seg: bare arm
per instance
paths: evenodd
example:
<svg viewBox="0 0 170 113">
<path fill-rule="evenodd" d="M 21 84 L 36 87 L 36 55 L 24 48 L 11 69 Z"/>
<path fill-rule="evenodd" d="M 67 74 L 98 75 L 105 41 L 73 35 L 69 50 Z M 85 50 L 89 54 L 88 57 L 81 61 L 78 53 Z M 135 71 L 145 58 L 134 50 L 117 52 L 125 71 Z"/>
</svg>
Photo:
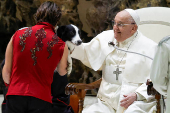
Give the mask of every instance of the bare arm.
<svg viewBox="0 0 170 113">
<path fill-rule="evenodd" d="M 67 64 L 68 52 L 68 48 L 66 44 L 65 45 L 65 46 L 62 58 L 61 59 L 57 66 L 57 70 L 60 75 L 62 76 L 66 74 L 67 72 Z"/>
<path fill-rule="evenodd" d="M 13 37 L 12 37 L 7 46 L 5 56 L 5 62 L 2 72 L 2 76 L 5 83 L 9 84 L 10 83 L 10 79 L 12 67 L 12 61 L 13 51 L 13 47 L 12 43 Z"/>
</svg>

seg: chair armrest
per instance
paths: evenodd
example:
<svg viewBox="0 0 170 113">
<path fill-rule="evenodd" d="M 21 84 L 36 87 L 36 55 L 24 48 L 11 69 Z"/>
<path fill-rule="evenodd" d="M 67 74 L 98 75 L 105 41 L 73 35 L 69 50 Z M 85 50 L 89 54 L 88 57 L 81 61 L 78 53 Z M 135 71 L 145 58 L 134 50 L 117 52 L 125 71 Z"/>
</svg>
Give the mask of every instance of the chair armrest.
<svg viewBox="0 0 170 113">
<path fill-rule="evenodd" d="M 88 84 L 80 83 L 71 83 L 67 84 L 67 85 L 65 89 L 65 94 L 70 95 L 77 95 L 79 99 L 79 105 L 78 109 L 79 107 L 78 113 L 81 113 L 83 109 L 85 94 L 86 96 L 86 91 L 89 90 L 99 88 L 102 78 L 100 78 L 100 79 L 94 82 Z"/>
<path fill-rule="evenodd" d="M 82 83 L 71 83 L 67 84 L 66 88 L 65 89 L 65 93 L 68 95 L 72 95 L 80 93 L 82 90 L 87 91 L 85 90 L 90 90 L 94 89 L 99 88 L 102 78 L 101 78 L 96 81 L 88 84 Z"/>
<path fill-rule="evenodd" d="M 148 79 L 146 83 L 147 87 L 147 94 L 150 95 L 155 95 L 155 99 L 157 100 L 157 105 L 156 106 L 157 110 L 156 113 L 161 113 L 161 107 L 160 102 L 161 96 L 159 92 L 158 92 L 154 89 L 152 81 L 149 79 Z"/>
<path fill-rule="evenodd" d="M 149 79 L 148 79 L 146 83 L 147 87 L 148 85 L 147 90 L 147 94 L 150 95 L 156 95 L 160 93 L 158 92 L 154 89 L 152 81 Z"/>
</svg>

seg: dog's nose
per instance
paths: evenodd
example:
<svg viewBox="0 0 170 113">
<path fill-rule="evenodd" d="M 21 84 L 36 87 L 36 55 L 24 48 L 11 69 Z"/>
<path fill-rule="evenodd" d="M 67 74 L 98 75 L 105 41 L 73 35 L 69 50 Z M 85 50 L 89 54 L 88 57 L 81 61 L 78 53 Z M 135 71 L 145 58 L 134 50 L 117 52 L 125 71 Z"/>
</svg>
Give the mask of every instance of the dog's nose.
<svg viewBox="0 0 170 113">
<path fill-rule="evenodd" d="M 77 45 L 79 45 L 83 42 L 80 40 L 79 40 L 77 41 Z"/>
</svg>

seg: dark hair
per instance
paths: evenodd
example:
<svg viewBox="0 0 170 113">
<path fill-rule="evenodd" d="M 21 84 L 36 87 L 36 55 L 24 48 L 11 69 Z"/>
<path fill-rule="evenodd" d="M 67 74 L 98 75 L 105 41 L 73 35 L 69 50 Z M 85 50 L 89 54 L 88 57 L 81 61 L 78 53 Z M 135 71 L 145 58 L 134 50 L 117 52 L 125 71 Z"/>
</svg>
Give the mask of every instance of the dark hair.
<svg viewBox="0 0 170 113">
<path fill-rule="evenodd" d="M 36 14 L 35 15 L 35 19 L 36 23 L 41 22 L 47 22 L 53 25 L 54 26 L 56 25 L 60 18 L 62 14 L 61 15 L 61 11 L 60 9 L 54 2 L 48 1 L 46 2 L 45 2 L 42 4 L 40 6 L 37 10 Z"/>
</svg>

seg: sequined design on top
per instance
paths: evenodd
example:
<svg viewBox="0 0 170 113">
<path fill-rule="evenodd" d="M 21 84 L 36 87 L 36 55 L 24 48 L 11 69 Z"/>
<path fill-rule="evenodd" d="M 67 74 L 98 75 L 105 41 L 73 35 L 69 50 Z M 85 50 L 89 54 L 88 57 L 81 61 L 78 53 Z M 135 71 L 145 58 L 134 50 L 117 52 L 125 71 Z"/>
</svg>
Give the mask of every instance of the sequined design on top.
<svg viewBox="0 0 170 113">
<path fill-rule="evenodd" d="M 42 50 L 43 44 L 42 40 L 45 38 L 46 38 L 46 34 L 47 34 L 45 30 L 43 29 L 45 28 L 42 28 L 38 30 L 37 31 L 35 34 L 35 35 L 37 39 L 37 41 L 35 43 L 36 48 L 35 46 L 34 48 L 30 50 L 32 54 L 31 55 L 32 59 L 34 60 L 34 64 L 32 65 L 36 65 L 37 61 L 36 58 L 37 60 L 36 53 L 36 52 Z"/>
<path fill-rule="evenodd" d="M 19 43 L 22 47 L 21 52 L 23 52 L 25 48 L 26 42 L 25 42 L 27 37 L 31 37 L 32 29 L 32 27 L 27 27 L 29 28 L 25 29 L 24 34 L 23 34 L 19 36 L 20 40 Z"/>
<path fill-rule="evenodd" d="M 47 45 L 48 45 L 47 50 L 49 54 L 48 59 L 52 56 L 52 50 L 53 52 L 52 47 L 57 43 L 58 44 L 59 39 L 57 35 L 55 34 L 54 34 L 51 41 L 49 42 L 48 40 Z"/>
</svg>

